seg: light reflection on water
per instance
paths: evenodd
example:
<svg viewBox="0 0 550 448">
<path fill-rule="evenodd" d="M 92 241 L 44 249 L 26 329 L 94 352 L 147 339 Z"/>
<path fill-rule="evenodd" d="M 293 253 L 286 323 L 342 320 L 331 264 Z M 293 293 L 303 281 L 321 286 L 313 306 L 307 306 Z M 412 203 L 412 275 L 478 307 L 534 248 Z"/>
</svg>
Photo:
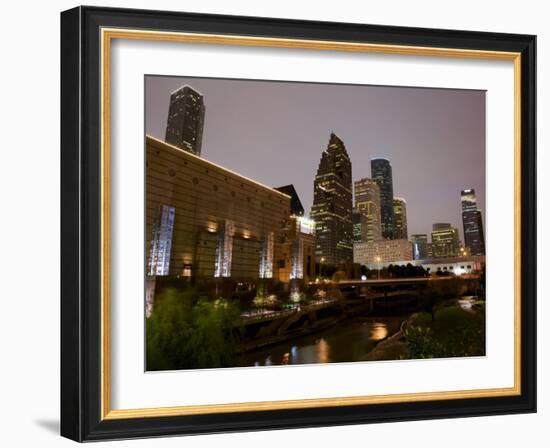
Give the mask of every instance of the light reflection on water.
<svg viewBox="0 0 550 448">
<path fill-rule="evenodd" d="M 284 365 L 359 361 L 363 360 L 369 351 L 375 347 L 376 343 L 397 332 L 402 318 L 394 317 L 387 318 L 375 318 L 344 321 L 329 329 L 316 333 L 279 343 L 275 345 L 241 355 L 239 364 L 243 366 Z"/>
<path fill-rule="evenodd" d="M 317 342 L 316 347 L 317 345 L 317 358 L 319 363 L 326 363 L 330 362 L 330 347 L 326 340 L 324 338 L 320 338 Z"/>
<path fill-rule="evenodd" d="M 370 334 L 372 339 L 376 341 L 379 341 L 384 339 L 389 336 L 388 335 L 388 329 L 386 324 L 384 323 L 379 323 L 379 322 L 371 325 Z"/>
</svg>

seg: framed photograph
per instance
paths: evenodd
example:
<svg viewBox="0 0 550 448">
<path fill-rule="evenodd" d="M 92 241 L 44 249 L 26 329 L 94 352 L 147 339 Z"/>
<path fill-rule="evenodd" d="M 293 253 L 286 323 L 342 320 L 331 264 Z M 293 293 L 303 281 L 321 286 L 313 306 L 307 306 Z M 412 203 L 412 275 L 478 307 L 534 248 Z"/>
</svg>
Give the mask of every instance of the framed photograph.
<svg viewBox="0 0 550 448">
<path fill-rule="evenodd" d="M 61 434 L 78 441 L 536 412 L 536 319 L 535 36 L 87 7 L 80 7 L 61 13 L 62 326 L 61 333 Z"/>
</svg>

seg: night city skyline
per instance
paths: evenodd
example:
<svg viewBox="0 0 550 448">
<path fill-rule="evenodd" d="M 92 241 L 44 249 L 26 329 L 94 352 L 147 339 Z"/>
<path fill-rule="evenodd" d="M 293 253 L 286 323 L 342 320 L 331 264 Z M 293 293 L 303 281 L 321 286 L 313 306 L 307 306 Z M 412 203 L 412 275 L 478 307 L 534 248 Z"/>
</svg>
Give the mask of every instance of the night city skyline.
<svg viewBox="0 0 550 448">
<path fill-rule="evenodd" d="M 148 78 L 146 92 L 146 219 L 145 244 L 147 248 L 145 312 L 147 331 L 147 370 L 279 365 L 380 360 L 481 356 L 485 355 L 485 250 L 480 191 L 484 196 L 484 117 L 484 99 L 481 92 L 311 84 Z M 459 241 L 462 227 L 467 238 Z"/>
<path fill-rule="evenodd" d="M 294 184 L 307 215 L 310 211 L 313 198 L 313 182 L 320 154 L 326 147 L 332 130 L 342 139 L 352 161 L 352 181 L 371 177 L 370 158 L 384 157 L 392 163 L 394 196 L 402 196 L 407 202 L 408 234 L 430 234 L 434 222 L 448 222 L 459 229 L 460 239 L 464 241 L 461 211 L 461 190 L 475 188 L 479 209 L 485 219 L 485 92 L 453 90 L 258 81 L 146 76 L 146 133 L 164 140 L 170 93 L 187 83 L 203 95 L 207 111 L 204 120 L 203 157 L 272 187 Z"/>
</svg>

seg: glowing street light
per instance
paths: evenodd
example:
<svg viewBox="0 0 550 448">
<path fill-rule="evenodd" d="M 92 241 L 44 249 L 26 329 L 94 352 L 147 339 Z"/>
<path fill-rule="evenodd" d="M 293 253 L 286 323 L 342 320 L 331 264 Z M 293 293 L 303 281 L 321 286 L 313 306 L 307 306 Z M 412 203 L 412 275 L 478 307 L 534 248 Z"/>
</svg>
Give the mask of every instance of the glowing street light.
<svg viewBox="0 0 550 448">
<path fill-rule="evenodd" d="M 380 256 L 376 256 L 376 258 L 375 259 L 378 265 L 378 280 L 380 280 L 380 273 L 381 269 L 380 264 L 381 260 Z"/>
</svg>

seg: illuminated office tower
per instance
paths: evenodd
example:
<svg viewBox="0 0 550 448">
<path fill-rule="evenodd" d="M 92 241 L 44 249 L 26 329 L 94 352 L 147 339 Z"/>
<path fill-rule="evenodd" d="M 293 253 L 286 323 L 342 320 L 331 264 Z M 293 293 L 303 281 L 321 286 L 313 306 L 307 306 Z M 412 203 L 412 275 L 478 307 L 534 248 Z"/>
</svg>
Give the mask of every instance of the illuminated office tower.
<svg viewBox="0 0 550 448">
<path fill-rule="evenodd" d="M 356 243 L 367 242 L 367 234 L 368 226 L 367 219 L 366 215 L 357 210 L 353 210 L 352 214 L 353 228 L 353 242 Z"/>
<path fill-rule="evenodd" d="M 393 201 L 394 207 L 394 222 L 393 239 L 408 239 L 407 218 L 406 202 L 405 199 L 399 197 L 395 197 Z"/>
<path fill-rule="evenodd" d="M 431 235 L 432 241 L 432 250 L 434 258 L 455 257 L 458 255 L 459 245 L 460 245 L 459 240 L 458 229 L 452 226 L 448 223 L 434 223 Z"/>
<path fill-rule="evenodd" d="M 411 237 L 412 248 L 413 254 L 413 259 L 418 260 L 424 260 L 429 258 L 429 249 L 428 236 L 425 234 L 413 234 Z"/>
<path fill-rule="evenodd" d="M 462 216 L 465 245 L 471 255 L 485 255 L 484 235 L 481 212 L 478 210 L 477 205 L 476 197 L 474 188 L 461 191 Z"/>
<path fill-rule="evenodd" d="M 328 265 L 336 265 L 353 260 L 352 188 L 351 162 L 343 142 L 332 132 L 328 146 L 322 153 L 314 183 L 314 196 L 310 216 L 315 222 L 316 259 Z"/>
<path fill-rule="evenodd" d="M 380 203 L 380 189 L 378 185 L 374 180 L 368 178 L 364 178 L 354 182 L 355 196 L 355 210 L 362 215 L 364 219 L 357 217 L 358 225 L 366 227 L 359 229 L 353 229 L 360 231 L 360 241 L 354 240 L 354 242 L 372 242 L 382 239 L 381 226 Z"/>
<path fill-rule="evenodd" d="M 376 182 L 380 189 L 381 230 L 383 239 L 393 239 L 394 223 L 393 184 L 392 171 L 392 167 L 389 160 L 382 158 L 371 158 L 371 177 Z"/>
<path fill-rule="evenodd" d="M 184 150 L 200 156 L 201 152 L 204 123 L 205 107 L 203 96 L 197 91 L 193 89 L 188 85 L 184 85 L 171 94 L 167 124 L 165 142 Z"/>
</svg>

